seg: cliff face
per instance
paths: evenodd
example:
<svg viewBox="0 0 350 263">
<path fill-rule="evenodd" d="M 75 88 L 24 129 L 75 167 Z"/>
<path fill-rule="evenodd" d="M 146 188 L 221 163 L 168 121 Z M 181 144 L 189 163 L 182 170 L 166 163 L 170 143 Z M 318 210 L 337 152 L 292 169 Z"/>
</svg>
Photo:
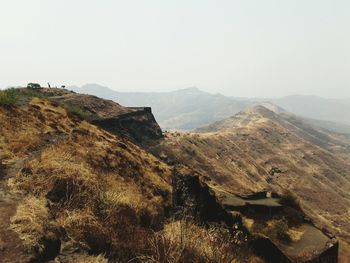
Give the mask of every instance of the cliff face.
<svg viewBox="0 0 350 263">
<path fill-rule="evenodd" d="M 267 198 L 265 193 L 259 193 L 251 197 L 242 198 L 228 193 L 223 198 L 221 193 L 215 188 L 212 188 L 200 179 L 199 175 L 185 167 L 178 166 L 174 169 L 172 178 L 173 208 L 174 215 L 181 218 L 185 215 L 190 216 L 202 224 L 215 223 L 224 223 L 226 227 L 231 233 L 234 238 L 235 243 L 245 244 L 255 254 L 269 263 L 337 263 L 339 246 L 337 240 L 332 236 L 328 236 L 310 222 L 300 209 L 300 208 L 283 205 L 281 198 L 274 197 Z M 297 233 L 298 238 L 281 240 L 274 236 L 276 228 L 268 226 L 280 221 L 286 220 L 286 234 L 291 233 Z M 253 225 L 259 225 L 259 229 L 246 222 L 254 222 Z M 278 225 L 278 230 L 282 225 Z"/>
<path fill-rule="evenodd" d="M 199 179 L 198 175 L 193 174 L 184 168 L 180 169 L 178 168 L 173 171 L 172 185 L 173 189 L 173 207 L 175 214 L 179 214 L 183 213 L 191 216 L 203 224 L 211 222 L 219 223 L 224 222 L 227 226 L 232 227 L 234 223 L 233 216 L 223 208 L 216 198 L 214 193 L 210 191 L 209 187 Z"/>
<path fill-rule="evenodd" d="M 128 137 L 134 140 L 139 143 L 145 142 L 149 140 L 155 140 L 159 139 L 163 137 L 162 132 L 154 117 L 152 113 L 151 108 L 147 107 L 139 108 L 129 108 L 133 110 L 132 111 L 118 115 L 119 116 L 112 117 L 98 118 L 91 120 L 91 124 L 92 123 L 112 133 L 117 134 Z"/>
</svg>

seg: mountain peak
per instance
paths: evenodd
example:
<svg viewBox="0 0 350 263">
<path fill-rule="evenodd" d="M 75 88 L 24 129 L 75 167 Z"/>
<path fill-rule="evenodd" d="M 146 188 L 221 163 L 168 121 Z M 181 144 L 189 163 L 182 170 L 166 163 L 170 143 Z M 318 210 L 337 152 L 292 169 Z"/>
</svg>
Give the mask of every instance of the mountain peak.
<svg viewBox="0 0 350 263">
<path fill-rule="evenodd" d="M 275 112 L 263 105 L 259 104 L 248 108 L 242 111 L 241 113 L 253 114 L 257 114 L 262 116 L 263 117 L 270 117 L 276 114 L 275 113 Z"/>
<path fill-rule="evenodd" d="M 201 90 L 194 86 L 191 86 L 193 87 L 189 87 L 184 89 L 180 89 L 177 91 L 181 92 L 192 93 L 198 92 L 202 92 Z"/>
</svg>

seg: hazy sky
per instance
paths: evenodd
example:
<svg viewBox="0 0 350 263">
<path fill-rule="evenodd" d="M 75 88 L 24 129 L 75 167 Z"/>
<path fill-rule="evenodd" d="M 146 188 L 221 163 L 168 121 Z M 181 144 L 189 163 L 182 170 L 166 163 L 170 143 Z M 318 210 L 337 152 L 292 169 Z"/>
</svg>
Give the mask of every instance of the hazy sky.
<svg viewBox="0 0 350 263">
<path fill-rule="evenodd" d="M 21 85 L 34 81 L 44 84 L 48 81 L 54 85 L 81 85 L 87 83 L 98 83 L 121 91 L 165 91 L 194 86 L 206 91 L 234 96 L 273 97 L 294 94 L 312 94 L 327 97 L 350 97 L 350 0 L 177 0 L 18 0 L 0 0 L 0 86 Z"/>
</svg>

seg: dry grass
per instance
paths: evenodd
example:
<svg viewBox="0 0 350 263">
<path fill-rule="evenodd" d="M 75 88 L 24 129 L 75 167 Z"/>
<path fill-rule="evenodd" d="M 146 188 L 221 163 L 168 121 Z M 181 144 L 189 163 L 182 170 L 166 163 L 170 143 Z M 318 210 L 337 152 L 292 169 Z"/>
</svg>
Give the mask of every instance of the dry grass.
<svg viewBox="0 0 350 263">
<path fill-rule="evenodd" d="M 86 255 L 82 255 L 74 259 L 74 262 L 73 261 L 69 263 L 109 263 L 108 262 L 108 260 L 101 255 L 96 256 Z"/>
<path fill-rule="evenodd" d="M 46 101 L 44 101 L 34 98 L 30 103 L 27 110 L 14 108 L 12 109 L 0 108 L 0 159 L 9 162 L 22 158 L 37 150 L 42 146 L 44 137 L 49 138 L 54 137 L 60 133 L 69 133 L 75 122 L 67 118 L 67 115 L 64 109 L 58 108 Z"/>
<path fill-rule="evenodd" d="M 350 165 L 343 153 L 332 150 L 327 147 L 317 146 L 312 135 L 309 130 L 299 129 L 283 120 L 271 118 L 268 122 L 265 118 L 249 114 L 228 120 L 228 126 L 216 133 L 190 134 L 173 135 L 169 132 L 160 146 L 155 146 L 152 150 L 165 159 L 184 164 L 190 167 L 195 167 L 203 176 L 211 179 L 210 184 L 218 186 L 224 190 L 246 195 L 268 189 L 282 194 L 284 189 L 291 189 L 292 195 L 288 193 L 282 198 L 284 203 L 295 208 L 301 207 L 304 212 L 319 226 L 328 228 L 339 238 L 347 242 L 340 249 L 340 255 L 345 254 L 349 250 L 350 234 L 350 216 L 349 212 L 350 202 Z M 279 167 L 283 173 L 277 173 L 272 176 L 268 174 L 272 167 Z M 239 125 L 247 118 L 249 125 Z M 235 128 L 235 119 L 238 123 Z M 307 134 L 311 135 L 311 137 L 304 136 Z M 347 157 L 350 153 L 347 149 Z M 340 143 L 337 147 L 342 148 Z"/>
<path fill-rule="evenodd" d="M 109 169 L 96 170 L 91 164 L 91 159 L 86 157 L 87 153 L 80 137 L 79 144 L 74 141 L 67 141 L 55 146 L 48 148 L 37 158 L 28 163 L 23 171 L 17 175 L 14 184 L 18 190 L 40 196 L 45 196 L 52 202 L 51 212 L 57 219 L 57 224 L 65 229 L 69 237 L 78 243 L 85 249 L 94 253 L 106 253 L 110 256 L 120 259 L 127 260 L 146 250 L 145 246 L 148 236 L 149 228 L 160 223 L 162 219 L 164 202 L 162 197 L 153 195 L 151 187 L 157 188 L 146 180 L 140 185 L 131 178 L 118 175 L 119 170 Z M 94 140 L 87 139 L 83 141 L 90 142 Z M 100 149 L 94 146 L 95 151 Z M 144 193 L 149 193 L 148 198 Z"/>
<path fill-rule="evenodd" d="M 0 147 L 4 147 L 8 153 L 6 161 L 12 161 L 16 158 L 24 158 L 24 166 L 11 182 L 11 188 L 29 196 L 18 208 L 17 213 L 12 221 L 12 227 L 26 243 L 29 249 L 37 248 L 42 249 L 41 240 L 48 230 L 59 233 L 61 241 L 74 244 L 82 253 L 96 255 L 92 256 L 80 255 L 74 262 L 107 262 L 106 258 L 123 262 L 142 259 L 146 262 L 179 263 L 189 262 L 187 258 L 193 258 L 192 262 L 233 262 L 239 260 L 228 232 L 219 226 L 206 229 L 186 221 L 176 221 L 165 225 L 164 230 L 158 231 L 163 227 L 165 211 L 171 206 L 171 173 L 170 168 L 150 154 L 131 143 L 68 115 L 65 110 L 49 103 L 34 98 L 28 111 L 17 111 L 18 117 L 12 124 L 10 118 L 14 113 L 1 112 L 0 118 L 7 116 L 6 122 L 9 127 L 0 131 L 8 141 L 0 142 Z M 28 148 L 24 142 L 29 142 Z"/>
<path fill-rule="evenodd" d="M 171 204 L 170 168 L 151 155 L 130 142 L 110 134 L 88 123 L 67 115 L 64 109 L 57 107 L 49 102 L 34 99 L 29 106 L 29 112 L 17 110 L 17 120 L 11 123 L 10 118 L 14 114 L 0 108 L 0 117 L 8 126 L 0 130 L 0 149 L 5 149 L 8 154 L 1 157 L 9 163 L 22 158 L 24 166 L 11 180 L 10 188 L 14 191 L 19 191 L 32 198 L 19 206 L 17 214 L 13 219 L 13 227 L 29 248 L 39 247 L 46 228 L 50 226 L 55 233 L 61 233 L 64 240 L 68 239 L 84 251 L 95 254 L 103 254 L 107 257 L 125 262 L 147 252 L 147 243 L 153 229 L 161 227 L 164 220 L 165 211 Z M 32 202 L 31 206 L 27 206 L 27 202 Z M 46 221 L 49 216 L 50 224 Z"/>
<path fill-rule="evenodd" d="M 153 263 L 181 263 L 190 262 L 195 263 L 199 262 L 216 263 L 229 263 L 239 261 L 239 255 L 233 244 L 228 230 L 220 226 L 213 226 L 207 229 L 194 224 L 188 220 L 179 220 L 166 224 L 163 230 L 157 233 L 155 233 L 149 241 L 151 248 L 151 255 L 140 257 L 139 258 L 142 262 Z"/>
<path fill-rule="evenodd" d="M 111 239 L 110 236 L 111 234 L 105 226 L 99 220 L 89 208 L 84 210 L 67 211 L 63 214 L 62 214 L 58 220 L 58 224 L 62 226 L 67 232 L 69 238 L 80 244 L 82 248 L 95 253 L 103 253 L 110 250 Z"/>
<path fill-rule="evenodd" d="M 29 152 L 34 150 L 39 145 L 41 141 L 39 137 L 39 132 L 34 129 L 30 127 L 26 128 L 22 128 L 16 127 L 23 119 L 19 118 L 15 120 L 1 114 L 1 108 L 0 111 L 0 123 L 3 125 L 0 129 L 0 141 L 1 159 L 7 160 L 16 159 L 23 156 Z"/>
<path fill-rule="evenodd" d="M 83 163 L 79 163 L 73 158 L 74 152 L 68 144 L 63 143 L 55 147 L 50 147 L 43 152 L 40 157 L 35 159 L 27 164 L 25 166 L 21 173 L 17 175 L 17 188 L 20 190 L 33 193 L 35 195 L 42 195 L 46 196 L 52 201 L 64 207 L 80 207 L 86 205 L 90 205 L 97 197 L 100 187 L 95 174 Z"/>
<path fill-rule="evenodd" d="M 33 196 L 29 196 L 22 201 L 17 208 L 16 214 L 11 218 L 11 227 L 19 236 L 22 240 L 24 245 L 30 250 L 33 248 L 40 250 L 44 249 L 40 243 L 41 238 L 45 235 L 47 230 L 49 226 L 48 217 L 48 209 L 46 205 L 47 201 L 43 198 L 37 198 Z"/>
</svg>

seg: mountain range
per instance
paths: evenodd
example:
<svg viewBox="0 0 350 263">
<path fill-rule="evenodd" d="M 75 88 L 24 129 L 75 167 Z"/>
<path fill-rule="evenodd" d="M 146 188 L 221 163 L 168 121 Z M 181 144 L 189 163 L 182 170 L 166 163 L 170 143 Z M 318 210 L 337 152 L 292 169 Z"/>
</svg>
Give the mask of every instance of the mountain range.
<svg viewBox="0 0 350 263">
<path fill-rule="evenodd" d="M 304 117 L 311 123 L 329 130 L 342 133 L 350 133 L 350 99 L 329 99 L 313 96 L 307 96 L 297 95 L 278 98 L 263 99 L 259 98 L 238 98 L 225 96 L 221 94 L 213 94 L 202 91 L 197 88 L 193 87 L 170 92 L 119 92 L 112 89 L 95 84 L 88 84 L 81 87 L 73 86 L 69 88 L 77 92 L 95 95 L 107 99 L 113 100 L 125 106 L 151 106 L 156 119 L 163 130 L 192 130 L 206 125 L 232 116 L 245 108 L 257 105 L 262 105 L 277 112 L 286 111 Z"/>
</svg>

